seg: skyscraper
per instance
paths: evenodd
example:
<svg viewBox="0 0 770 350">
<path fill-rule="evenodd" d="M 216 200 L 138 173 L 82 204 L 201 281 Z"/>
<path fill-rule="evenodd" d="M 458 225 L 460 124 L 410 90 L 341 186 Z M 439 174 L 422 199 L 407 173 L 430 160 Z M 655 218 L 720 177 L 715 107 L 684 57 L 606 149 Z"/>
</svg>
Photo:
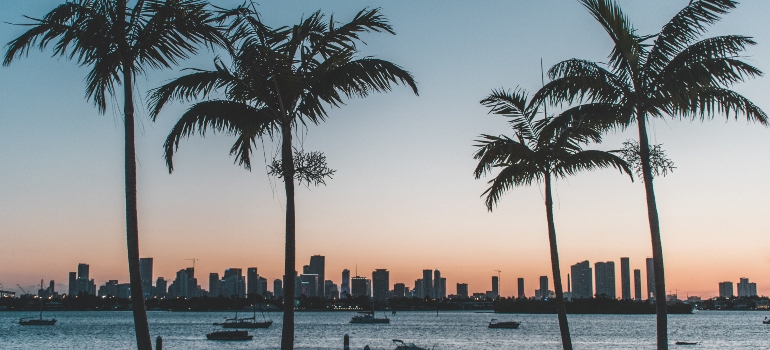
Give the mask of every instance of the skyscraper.
<svg viewBox="0 0 770 350">
<path fill-rule="evenodd" d="M 340 297 L 348 297 L 351 295 L 350 286 L 350 272 L 347 268 L 342 271 L 342 280 L 341 284 Z"/>
<path fill-rule="evenodd" d="M 653 258 L 646 258 L 647 280 L 647 299 L 655 299 L 655 288 L 654 267 L 654 263 Z"/>
<path fill-rule="evenodd" d="M 283 292 L 283 287 L 282 280 L 280 279 L 275 279 L 273 283 L 274 286 L 273 289 L 274 296 L 277 298 L 282 298 L 284 293 Z"/>
<path fill-rule="evenodd" d="M 434 298 L 433 290 L 432 279 L 432 273 L 433 271 L 429 269 L 425 270 L 423 270 L 422 287 L 422 292 L 424 295 L 420 296 L 422 297 Z"/>
<path fill-rule="evenodd" d="M 524 288 L 524 278 L 518 278 L 517 282 L 518 286 L 518 298 L 526 298 Z"/>
<path fill-rule="evenodd" d="M 595 272 L 596 294 L 598 296 L 604 296 L 612 299 L 616 299 L 615 276 L 615 267 L 614 262 L 610 261 L 606 262 L 599 262 L 595 263 Z"/>
<path fill-rule="evenodd" d="M 77 295 L 77 273 L 75 272 L 69 272 L 69 278 L 68 293 L 68 297 L 73 297 Z"/>
<path fill-rule="evenodd" d="M 309 269 L 310 269 L 309 273 L 318 275 L 318 279 L 316 287 L 318 297 L 326 295 L 325 292 L 325 256 L 318 255 L 314 255 L 310 257 Z"/>
<path fill-rule="evenodd" d="M 741 277 L 737 285 L 738 297 L 751 297 L 757 295 L 756 287 L 756 283 L 750 283 L 748 278 Z"/>
<path fill-rule="evenodd" d="M 377 269 L 372 272 L 373 298 L 376 300 L 384 300 L 388 298 L 389 286 L 389 273 L 387 269 Z"/>
<path fill-rule="evenodd" d="M 356 276 L 351 279 L 351 296 L 354 297 L 365 296 L 369 294 L 367 291 L 367 282 L 368 280 L 364 277 Z"/>
<path fill-rule="evenodd" d="M 456 294 L 463 297 L 468 298 L 469 295 L 468 290 L 468 284 L 464 283 L 457 283 L 457 290 Z"/>
<path fill-rule="evenodd" d="M 266 278 L 259 276 L 258 277 L 257 294 L 266 297 L 268 292 L 268 282 Z"/>
<path fill-rule="evenodd" d="M 167 281 L 163 278 L 165 277 L 158 277 L 155 284 L 154 295 L 158 298 L 163 298 L 166 296 L 167 292 Z"/>
<path fill-rule="evenodd" d="M 246 291 L 246 285 L 244 277 L 241 268 L 229 268 L 225 270 L 222 280 L 222 294 L 226 297 L 231 298 L 235 296 L 242 298 L 245 297 Z"/>
<path fill-rule="evenodd" d="M 209 280 L 209 296 L 212 297 L 217 297 L 221 295 L 222 295 L 222 291 L 220 291 L 220 281 L 218 273 L 210 273 Z"/>
<path fill-rule="evenodd" d="M 549 287 L 548 276 L 540 276 L 539 282 L 540 286 L 540 298 L 543 299 L 547 299 L 549 296 Z"/>
<path fill-rule="evenodd" d="M 635 290 L 634 294 L 634 298 L 637 302 L 638 301 L 642 300 L 641 273 L 640 269 L 634 269 L 634 288 Z"/>
<path fill-rule="evenodd" d="M 151 298 L 153 294 L 152 292 L 153 272 L 153 258 L 139 258 L 140 272 L 140 276 L 142 287 L 142 291 L 145 299 Z"/>
<path fill-rule="evenodd" d="M 301 293 L 309 297 L 321 297 L 323 296 L 319 293 L 318 286 L 319 275 L 315 274 L 302 274 L 300 277 L 302 288 Z"/>
<path fill-rule="evenodd" d="M 588 261 L 583 261 L 571 266 L 572 292 L 572 299 L 588 298 L 592 298 L 593 296 L 592 270 Z"/>
<path fill-rule="evenodd" d="M 621 290 L 622 294 L 621 295 L 623 300 L 631 300 L 631 293 L 630 270 L 630 262 L 628 257 L 621 257 Z"/>
<path fill-rule="evenodd" d="M 734 296 L 734 293 L 733 282 L 726 281 L 724 282 L 720 282 L 719 285 L 719 296 L 723 298 L 730 298 Z"/>
<path fill-rule="evenodd" d="M 406 287 L 404 283 L 398 283 L 394 284 L 393 294 L 395 294 L 393 296 L 397 298 L 402 298 L 406 297 Z"/>
<path fill-rule="evenodd" d="M 445 295 L 444 291 L 442 291 L 441 284 L 441 274 L 439 270 L 440 269 L 435 269 L 434 273 L 433 284 L 434 289 L 433 292 L 433 298 L 439 299 L 443 299 Z"/>
<path fill-rule="evenodd" d="M 246 294 L 251 297 L 258 294 L 258 286 L 259 282 L 258 271 L 257 267 L 251 267 L 247 269 L 247 277 L 246 281 L 247 285 L 247 289 Z"/>
<path fill-rule="evenodd" d="M 419 279 L 415 280 L 415 287 L 413 291 L 414 291 L 414 297 L 420 298 L 424 298 L 425 294 L 423 291 L 423 281 L 422 279 Z"/>
<path fill-rule="evenodd" d="M 495 298 L 499 296 L 499 277 L 497 276 L 492 276 L 492 294 L 493 294 Z"/>
</svg>

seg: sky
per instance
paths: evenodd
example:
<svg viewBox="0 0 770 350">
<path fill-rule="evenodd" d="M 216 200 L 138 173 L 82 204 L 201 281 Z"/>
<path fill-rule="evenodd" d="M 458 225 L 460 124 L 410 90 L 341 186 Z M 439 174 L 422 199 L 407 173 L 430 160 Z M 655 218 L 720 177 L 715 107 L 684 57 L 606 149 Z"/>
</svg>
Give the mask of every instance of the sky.
<svg viewBox="0 0 770 350">
<path fill-rule="evenodd" d="M 339 284 L 343 268 L 370 278 L 373 269 L 388 268 L 391 284 L 401 282 L 412 288 L 424 269 L 440 269 L 451 295 L 457 283 L 468 283 L 470 292 L 491 291 L 491 276 L 501 273 L 501 295 L 515 295 L 517 278 L 524 278 L 526 295 L 533 296 L 539 276 L 548 275 L 552 282 L 542 186 L 515 188 L 504 196 L 493 212 L 488 212 L 481 196 L 488 179 L 473 179 L 475 141 L 480 134 L 512 135 L 503 117 L 491 115 L 478 102 L 494 89 L 522 87 L 533 93 L 541 84 L 540 61 L 547 68 L 564 59 L 579 58 L 605 62 L 612 43 L 601 27 L 577 1 L 290 1 L 262 1 L 257 8 L 270 26 L 291 25 L 317 10 L 345 22 L 365 7 L 380 7 L 398 35 L 364 34 L 360 54 L 389 60 L 412 72 L 418 84 L 419 97 L 403 86 L 331 109 L 327 122 L 298 130 L 298 147 L 324 153 L 331 168 L 338 170 L 326 186 L 297 188 L 297 270 L 315 254 L 326 255 L 326 277 Z M 0 270 L 0 289 L 17 291 L 16 283 L 27 288 L 52 279 L 66 292 L 67 274 L 86 262 L 98 286 L 112 278 L 128 283 L 125 232 L 122 96 L 113 98 L 104 116 L 85 98 L 85 77 L 89 69 L 64 58 L 52 58 L 48 48 L 0 68 Z M 171 70 L 149 71 L 137 80 L 137 147 L 140 256 L 154 258 L 155 275 L 170 279 L 195 258 L 198 281 L 207 290 L 208 273 L 257 266 L 260 275 L 272 280 L 283 275 L 285 198 L 281 181 L 268 175 L 264 165 L 275 156 L 280 143 L 265 141 L 250 172 L 238 166 L 228 154 L 233 137 L 211 134 L 182 141 L 170 175 L 164 163 L 162 145 L 170 129 L 190 104 L 174 103 L 165 108 L 154 123 L 148 119 L 145 92 L 183 74 L 182 68 L 212 69 L 214 57 L 224 53 L 203 51 Z M 676 166 L 674 173 L 654 181 L 659 210 L 668 290 L 681 296 L 718 296 L 718 282 L 748 277 L 762 295 L 770 295 L 770 225 L 768 221 L 770 129 L 719 115 L 705 122 L 667 118 L 651 122 L 650 141 L 663 147 Z M 600 170 L 558 180 L 554 188 L 555 219 L 563 279 L 572 265 L 581 261 L 615 261 L 617 296 L 620 292 L 620 257 L 630 257 L 631 269 L 641 269 L 646 280 L 644 259 L 652 256 L 643 185 L 613 170 Z M 743 59 L 763 70 L 770 70 L 770 2 L 746 0 L 709 30 L 707 36 L 737 34 L 752 36 L 759 44 L 748 49 Z M 621 6 L 641 34 L 656 33 L 688 0 L 620 0 Z M 43 16 L 61 0 L 0 2 L 0 42 L 6 43 L 23 33 L 23 15 Z M 768 78 L 757 78 L 733 87 L 768 112 Z M 636 137 L 633 129 L 608 135 L 596 149 L 611 150 Z M 234 8 L 241 0 L 214 1 L 215 5 Z"/>
</svg>

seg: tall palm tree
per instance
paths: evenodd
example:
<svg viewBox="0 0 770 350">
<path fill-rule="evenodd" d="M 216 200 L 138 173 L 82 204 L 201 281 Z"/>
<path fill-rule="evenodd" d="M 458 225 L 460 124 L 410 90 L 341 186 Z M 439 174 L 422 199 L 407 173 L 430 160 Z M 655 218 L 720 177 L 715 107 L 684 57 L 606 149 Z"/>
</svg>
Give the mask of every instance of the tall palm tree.
<svg viewBox="0 0 770 350">
<path fill-rule="evenodd" d="M 553 103 L 562 102 L 588 102 L 581 107 L 595 116 L 601 116 L 601 125 L 624 128 L 635 122 L 638 128 L 642 177 L 645 189 L 653 256 L 657 321 L 657 349 L 667 349 L 667 320 L 662 242 L 653 183 L 653 170 L 651 166 L 647 126 L 649 119 L 667 116 L 691 119 L 712 119 L 716 113 L 723 113 L 727 116 L 743 114 L 750 121 L 756 121 L 764 125 L 768 124 L 767 115 L 747 98 L 729 89 L 731 85 L 750 77 L 762 76 L 761 71 L 741 60 L 738 55 L 748 46 L 756 44 L 749 36 L 729 35 L 700 39 L 706 28 L 737 5 L 734 0 L 707 0 L 691 1 L 654 35 L 639 35 L 619 6 L 613 0 L 579 0 L 611 37 L 614 45 L 606 65 L 579 59 L 569 59 L 556 64 L 548 72 L 552 80 L 532 99 L 536 101 L 549 100 Z M 573 122 L 564 118 L 566 124 Z"/>
<path fill-rule="evenodd" d="M 495 90 L 480 103 L 490 108 L 490 113 L 498 114 L 510 118 L 510 124 L 514 131 L 514 137 L 482 135 L 478 145 L 479 149 L 473 157 L 479 161 L 474 173 L 477 179 L 497 168 L 502 168 L 495 178 L 489 181 L 490 187 L 483 193 L 488 210 L 492 211 L 502 195 L 513 187 L 528 185 L 543 182 L 545 186 L 544 192 L 550 251 L 558 318 L 563 347 L 565 350 L 572 349 L 572 344 L 565 307 L 556 237 L 551 190 L 552 179 L 573 175 L 579 171 L 613 167 L 631 176 L 631 171 L 625 161 L 612 153 L 595 150 L 582 150 L 581 143 L 600 142 L 601 138 L 598 132 L 579 123 L 573 123 L 569 128 L 555 129 L 550 123 L 555 119 L 549 116 L 535 121 L 538 110 L 538 104 L 527 103 L 528 96 L 524 90 L 518 89 L 514 91 Z M 580 108 L 570 108 L 557 118 L 569 118 L 577 120 L 583 117 Z"/>
<path fill-rule="evenodd" d="M 105 113 L 107 94 L 116 94 L 115 86 L 122 84 L 124 100 L 125 144 L 125 174 L 127 242 L 128 260 L 133 311 L 138 350 L 151 349 L 151 342 L 145 307 L 139 267 L 139 257 L 134 123 L 133 80 L 150 68 L 168 68 L 197 51 L 197 45 L 205 43 L 224 44 L 224 37 L 212 23 L 213 16 L 206 8 L 206 2 L 195 0 L 137 0 L 131 9 L 128 0 L 71 0 L 59 5 L 42 18 L 25 17 L 32 22 L 24 25 L 32 28 L 9 43 L 3 64 L 7 66 L 16 58 L 25 57 L 35 45 L 44 50 L 49 44 L 53 46 L 53 55 L 76 60 L 79 65 L 92 67 L 86 79 L 86 98 L 93 100 L 100 113 Z"/>
<path fill-rule="evenodd" d="M 215 60 L 215 70 L 199 70 L 175 80 L 155 90 L 149 98 L 153 107 L 152 117 L 156 118 L 162 107 L 171 99 L 187 100 L 206 99 L 214 90 L 223 93 L 224 99 L 211 99 L 196 103 L 182 115 L 168 136 L 165 145 L 165 155 L 169 171 L 173 171 L 172 158 L 180 140 L 196 133 L 203 135 L 207 129 L 236 135 L 237 139 L 231 150 L 245 168 L 251 169 L 250 157 L 258 138 L 280 136 L 282 142 L 277 172 L 284 179 L 286 199 L 285 235 L 284 312 L 281 349 L 292 349 L 294 340 L 295 237 L 295 181 L 311 175 L 296 166 L 291 133 L 299 124 L 320 123 L 327 117 L 327 107 L 338 107 L 344 104 L 343 98 L 365 97 L 373 92 L 390 91 L 392 83 L 408 85 L 417 95 L 417 87 L 411 74 L 391 62 L 369 57 L 356 58 L 359 35 L 366 32 L 394 32 L 378 9 L 363 9 L 348 23 L 340 24 L 332 20 L 327 21 L 319 11 L 294 26 L 274 28 L 267 26 L 253 8 L 242 6 L 223 14 L 231 19 L 228 30 L 237 49 L 233 53 L 231 69 L 219 60 Z"/>
</svg>

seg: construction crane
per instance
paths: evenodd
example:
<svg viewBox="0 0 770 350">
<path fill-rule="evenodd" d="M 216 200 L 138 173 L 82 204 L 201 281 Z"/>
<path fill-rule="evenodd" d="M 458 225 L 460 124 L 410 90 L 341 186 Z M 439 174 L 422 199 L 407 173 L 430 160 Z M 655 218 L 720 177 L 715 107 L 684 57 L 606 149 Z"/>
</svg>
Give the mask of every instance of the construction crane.
<svg viewBox="0 0 770 350">
<path fill-rule="evenodd" d="M 20 290 L 23 290 L 21 291 L 25 293 L 23 294 L 29 295 L 29 293 L 18 284 L 16 284 Z"/>
<path fill-rule="evenodd" d="M 192 258 L 190 259 L 183 259 L 186 260 L 191 260 L 192 262 L 193 271 L 195 268 L 195 262 L 200 259 L 195 258 Z"/>
</svg>

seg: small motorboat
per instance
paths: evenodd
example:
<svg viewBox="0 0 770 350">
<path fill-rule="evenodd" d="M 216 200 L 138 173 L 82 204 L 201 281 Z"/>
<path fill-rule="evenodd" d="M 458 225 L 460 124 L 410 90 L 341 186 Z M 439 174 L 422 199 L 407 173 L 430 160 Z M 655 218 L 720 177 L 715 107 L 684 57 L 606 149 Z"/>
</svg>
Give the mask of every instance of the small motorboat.
<svg viewBox="0 0 770 350">
<path fill-rule="evenodd" d="M 675 342 L 676 345 L 696 345 L 699 343 L 697 342 L 679 341 Z"/>
<path fill-rule="evenodd" d="M 349 323 L 364 324 L 375 324 L 388 323 L 391 321 L 387 317 L 383 318 L 379 318 L 375 317 L 374 312 L 364 311 L 366 312 L 359 312 L 358 315 L 353 316 Z"/>
<path fill-rule="evenodd" d="M 392 339 L 393 342 L 396 346 L 396 350 L 431 350 L 427 348 L 420 347 L 412 343 L 406 343 L 403 341 L 399 339 Z"/>
<path fill-rule="evenodd" d="M 249 335 L 248 331 L 234 330 L 230 330 L 226 331 L 218 331 L 206 334 L 207 340 L 250 340 L 254 337 L 251 335 Z"/>
<path fill-rule="evenodd" d="M 505 321 L 501 322 L 496 319 L 492 319 L 487 328 L 513 329 L 519 328 L 520 322 L 512 321 Z"/>
<path fill-rule="evenodd" d="M 770 318 L 769 320 L 766 316 L 765 319 L 761 322 L 764 324 L 770 324 Z"/>
</svg>

